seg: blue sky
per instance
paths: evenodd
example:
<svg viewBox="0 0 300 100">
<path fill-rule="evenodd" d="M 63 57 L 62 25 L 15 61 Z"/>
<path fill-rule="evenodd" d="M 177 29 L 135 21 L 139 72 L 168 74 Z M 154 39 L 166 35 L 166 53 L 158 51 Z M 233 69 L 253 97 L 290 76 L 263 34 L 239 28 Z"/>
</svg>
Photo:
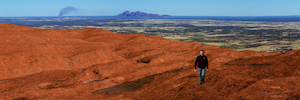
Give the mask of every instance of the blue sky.
<svg viewBox="0 0 300 100">
<path fill-rule="evenodd" d="M 117 15 L 127 10 L 132 11 L 142 11 L 142 12 L 159 14 L 161 15 L 166 14 L 174 16 L 272 16 L 295 15 L 300 15 L 300 0 L 0 0 L 0 17 L 6 17 L 29 16 L 58 16 L 61 9 L 70 6 L 78 8 L 78 13 L 71 13 L 66 16 L 108 16 Z"/>
</svg>

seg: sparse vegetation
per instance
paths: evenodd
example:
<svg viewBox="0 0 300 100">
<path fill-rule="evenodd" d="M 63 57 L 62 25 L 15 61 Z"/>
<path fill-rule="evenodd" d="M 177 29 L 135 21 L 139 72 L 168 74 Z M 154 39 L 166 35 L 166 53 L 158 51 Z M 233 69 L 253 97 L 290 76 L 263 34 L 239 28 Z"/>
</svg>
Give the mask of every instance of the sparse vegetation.
<svg viewBox="0 0 300 100">
<path fill-rule="evenodd" d="M 82 17 L 76 18 L 69 17 L 63 18 L 51 17 L 49 18 L 0 18 L 0 22 L 16 24 L 16 25 L 27 26 L 46 29 L 71 29 L 94 28 L 98 28 L 113 31 L 111 32 L 126 34 L 134 33 L 134 34 L 157 35 L 164 37 L 168 39 L 175 39 L 186 42 L 197 41 L 209 45 L 215 45 L 223 47 L 230 48 L 237 50 L 248 50 L 263 51 L 272 52 L 276 51 L 283 52 L 289 51 L 295 49 L 300 49 L 300 43 L 295 41 L 299 40 L 300 36 L 300 22 L 274 22 L 270 21 L 266 22 L 260 21 L 227 21 L 215 20 L 193 19 L 186 19 L 182 18 L 176 19 L 145 19 L 141 18 L 131 19 L 120 18 L 102 17 Z"/>
</svg>

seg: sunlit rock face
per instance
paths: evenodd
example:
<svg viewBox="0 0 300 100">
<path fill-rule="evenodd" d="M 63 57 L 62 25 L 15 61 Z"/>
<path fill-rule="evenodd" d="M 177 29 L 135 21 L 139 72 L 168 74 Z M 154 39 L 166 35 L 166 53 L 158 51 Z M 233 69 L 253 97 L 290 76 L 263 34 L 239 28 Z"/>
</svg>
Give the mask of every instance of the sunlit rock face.
<svg viewBox="0 0 300 100">
<path fill-rule="evenodd" d="M 249 51 L 237 51 L 227 48 L 223 48 L 211 45 L 203 45 L 198 42 L 190 42 L 188 43 L 176 40 L 166 39 L 159 36 L 151 35 L 148 36 L 140 34 L 123 34 L 113 33 L 107 30 L 95 29 L 66 30 L 60 29 L 38 29 L 27 27 L 0 23 L 0 100 L 21 99 L 120 99 L 133 100 L 137 99 L 141 100 L 168 99 L 263 99 L 300 99 L 300 50 L 295 50 L 284 53 L 274 52 L 273 53 Z M 206 84 L 198 85 L 199 80 L 197 73 L 193 71 L 194 67 L 194 62 L 200 50 L 204 50 L 204 54 L 208 57 L 209 65 L 209 69 L 206 73 Z"/>
</svg>

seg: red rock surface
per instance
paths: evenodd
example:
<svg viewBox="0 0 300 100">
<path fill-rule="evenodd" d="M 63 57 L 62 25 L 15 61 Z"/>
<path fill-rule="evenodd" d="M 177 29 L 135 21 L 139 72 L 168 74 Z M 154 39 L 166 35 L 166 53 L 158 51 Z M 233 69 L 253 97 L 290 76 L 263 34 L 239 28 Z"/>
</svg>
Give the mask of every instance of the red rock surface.
<svg viewBox="0 0 300 100">
<path fill-rule="evenodd" d="M 117 34 L 106 30 L 96 29 L 65 30 L 61 29 L 38 29 L 27 27 L 0 23 L 0 100 L 13 99 L 110 99 L 143 100 L 166 99 L 255 99 L 289 99 L 300 100 L 300 51 L 296 50 L 283 53 L 276 52 L 272 53 L 249 51 L 237 51 L 227 48 L 223 48 L 211 45 L 203 45 L 198 42 L 191 42 L 187 43 L 176 40 L 169 40 L 162 37 L 153 35 L 147 36 L 140 34 Z M 205 50 L 205 54 L 208 58 L 209 64 L 209 71 L 206 72 L 206 84 L 198 85 L 198 79 L 197 72 L 193 72 L 195 58 L 197 57 L 201 49 Z"/>
</svg>

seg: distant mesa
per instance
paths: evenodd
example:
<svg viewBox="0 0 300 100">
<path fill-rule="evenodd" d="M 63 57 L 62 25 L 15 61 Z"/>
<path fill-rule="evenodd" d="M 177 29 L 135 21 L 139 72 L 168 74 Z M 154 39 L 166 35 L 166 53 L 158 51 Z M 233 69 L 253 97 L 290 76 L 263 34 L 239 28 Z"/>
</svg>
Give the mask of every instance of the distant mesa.
<svg viewBox="0 0 300 100">
<path fill-rule="evenodd" d="M 138 11 L 134 12 L 133 12 L 126 11 L 116 16 L 132 17 L 173 17 L 169 15 L 164 15 L 154 14 L 148 13 L 150 14 Z"/>
</svg>

